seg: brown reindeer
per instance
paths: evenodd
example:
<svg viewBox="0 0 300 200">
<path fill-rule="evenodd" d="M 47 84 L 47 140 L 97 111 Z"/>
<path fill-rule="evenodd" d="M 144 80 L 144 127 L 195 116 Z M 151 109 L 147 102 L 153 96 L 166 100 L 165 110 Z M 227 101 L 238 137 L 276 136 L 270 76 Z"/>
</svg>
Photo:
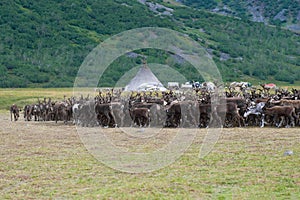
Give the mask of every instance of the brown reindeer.
<svg viewBox="0 0 300 200">
<path fill-rule="evenodd" d="M 14 117 L 14 121 L 17 121 L 19 117 L 19 111 L 20 111 L 17 106 L 18 105 L 13 104 L 10 108 L 11 122 L 12 120 L 12 114 Z"/>
<path fill-rule="evenodd" d="M 266 105 L 263 109 L 262 126 L 263 128 L 265 123 L 264 118 L 265 115 L 269 115 L 274 117 L 273 120 L 275 123 L 280 117 L 281 119 L 281 120 L 279 124 L 276 124 L 278 128 L 282 125 L 284 118 L 287 118 L 289 121 L 292 127 L 296 126 L 295 125 L 295 123 L 294 119 L 298 119 L 298 117 L 295 112 L 295 108 L 291 106 L 276 106 L 269 108 L 266 107 Z M 288 127 L 288 122 L 287 125 Z"/>
<path fill-rule="evenodd" d="M 137 125 L 141 127 L 145 126 L 149 126 L 150 124 L 150 110 L 147 108 L 131 108 L 129 111 L 130 115 L 132 119 L 132 123 Z"/>
</svg>

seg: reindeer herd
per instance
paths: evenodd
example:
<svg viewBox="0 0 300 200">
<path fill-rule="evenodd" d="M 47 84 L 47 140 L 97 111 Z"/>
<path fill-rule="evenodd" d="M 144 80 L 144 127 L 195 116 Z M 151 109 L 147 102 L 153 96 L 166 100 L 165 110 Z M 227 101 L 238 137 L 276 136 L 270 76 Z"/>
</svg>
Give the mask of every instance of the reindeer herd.
<svg viewBox="0 0 300 200">
<path fill-rule="evenodd" d="M 99 126 L 104 127 L 164 127 L 175 128 L 179 127 L 196 128 L 194 127 L 205 128 L 210 127 L 213 122 L 221 123 L 223 127 L 267 126 L 274 127 L 299 127 L 300 103 L 300 90 L 294 89 L 290 90 L 276 89 L 271 94 L 269 89 L 262 86 L 262 90 L 245 84 L 232 84 L 226 89 L 226 93 L 220 96 L 220 103 L 212 107 L 212 97 L 216 92 L 201 88 L 161 92 L 157 91 L 137 92 L 125 92 L 121 90 L 111 89 L 99 90 L 97 94 L 94 98 L 88 97 L 72 97 L 59 101 L 45 98 L 34 104 L 27 105 L 22 109 L 23 115 L 25 121 L 62 121 L 66 124 L 75 124 L 80 126 L 89 127 Z M 10 107 L 11 119 L 17 121 L 20 115 L 20 110 L 15 104 Z"/>
</svg>

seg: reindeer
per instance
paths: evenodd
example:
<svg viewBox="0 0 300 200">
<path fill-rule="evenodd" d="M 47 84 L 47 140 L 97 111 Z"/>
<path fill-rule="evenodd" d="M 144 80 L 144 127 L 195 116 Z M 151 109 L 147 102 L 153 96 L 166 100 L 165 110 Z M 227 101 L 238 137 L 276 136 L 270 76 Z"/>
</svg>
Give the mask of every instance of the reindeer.
<svg viewBox="0 0 300 200">
<path fill-rule="evenodd" d="M 17 106 L 18 105 L 13 104 L 10 108 L 11 122 L 12 120 L 12 114 L 14 117 L 14 121 L 17 121 L 19 117 L 19 111 L 20 111 Z"/>
<path fill-rule="evenodd" d="M 265 122 L 264 119 L 265 115 L 269 115 L 274 117 L 274 120 L 273 120 L 276 124 L 277 127 L 280 128 L 283 122 L 284 118 L 284 117 L 288 119 L 292 127 L 296 126 L 295 125 L 294 117 L 296 119 L 298 119 L 298 117 L 295 112 L 295 108 L 291 106 L 276 106 L 269 108 L 266 107 L 266 105 L 263 109 L 263 112 L 262 123 L 261 127 L 264 127 Z M 279 124 L 275 122 L 280 118 L 281 118 L 281 120 Z M 286 127 L 288 127 L 288 122 L 287 125 Z"/>
<path fill-rule="evenodd" d="M 137 125 L 141 127 L 145 126 L 149 126 L 150 124 L 150 110 L 147 108 L 130 108 L 129 111 L 132 121 L 132 123 Z"/>
</svg>

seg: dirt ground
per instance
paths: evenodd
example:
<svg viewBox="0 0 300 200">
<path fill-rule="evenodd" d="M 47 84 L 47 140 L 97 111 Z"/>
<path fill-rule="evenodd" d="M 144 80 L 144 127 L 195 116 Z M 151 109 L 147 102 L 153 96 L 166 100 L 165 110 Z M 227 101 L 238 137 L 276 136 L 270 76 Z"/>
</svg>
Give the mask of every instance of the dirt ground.
<svg viewBox="0 0 300 200">
<path fill-rule="evenodd" d="M 138 198 L 144 195 L 149 194 L 159 198 L 171 195 L 175 191 L 166 191 L 159 187 L 159 184 L 166 184 L 165 179 L 176 170 L 181 169 L 175 177 L 179 178 L 185 174 L 192 174 L 198 170 L 197 165 L 203 164 L 208 165 L 217 173 L 216 177 L 211 177 L 213 172 L 209 172 L 210 176 L 205 179 L 205 174 L 198 178 L 200 185 L 210 182 L 211 185 L 226 184 L 226 189 L 231 179 L 226 179 L 225 183 L 217 181 L 229 174 L 238 180 L 234 188 L 239 188 L 237 198 L 264 197 L 263 194 L 269 195 L 274 193 L 274 197 L 300 197 L 300 171 L 299 167 L 300 161 L 300 128 L 237 128 L 223 129 L 222 133 L 211 153 L 200 164 L 196 158 L 199 152 L 199 148 L 205 137 L 207 129 L 186 129 L 187 134 L 196 133 L 192 144 L 183 157 L 166 169 L 150 175 L 136 175 L 134 181 L 131 175 L 121 173 L 116 175 L 116 171 L 98 162 L 93 155 L 88 152 L 88 147 L 83 144 L 83 140 L 74 125 L 51 122 L 25 122 L 22 118 L 16 122 L 11 122 L 8 114 L 0 114 L 0 197 L 11 199 L 20 199 L 79 198 L 83 197 L 90 198 Z M 134 152 L 148 152 L 166 145 L 178 133 L 179 129 L 136 129 L 130 134 L 126 134 L 129 130 L 117 128 L 111 129 L 102 129 L 115 146 Z M 187 186 L 185 181 L 176 179 L 178 182 L 176 187 L 182 187 L 180 191 L 176 197 L 206 197 L 212 195 L 207 185 L 197 189 L 198 185 L 191 184 Z M 292 155 L 285 157 L 284 152 L 292 150 Z M 279 185 L 282 180 L 287 182 L 282 189 Z M 256 177 L 250 177 L 246 174 L 256 172 Z M 270 188 L 257 189 L 258 185 L 263 185 Z M 89 130 L 98 130 L 99 128 L 85 128 Z M 119 178 L 111 180 L 113 174 Z M 276 180 L 282 175 L 285 179 Z M 144 185 L 142 189 L 140 184 L 142 181 Z M 200 171 L 205 169 L 198 166 Z M 262 172 L 262 168 L 269 169 Z M 157 178 L 154 184 L 153 177 Z M 119 188 L 118 192 L 113 188 Z M 239 170 L 235 169 L 239 165 Z"/>
</svg>

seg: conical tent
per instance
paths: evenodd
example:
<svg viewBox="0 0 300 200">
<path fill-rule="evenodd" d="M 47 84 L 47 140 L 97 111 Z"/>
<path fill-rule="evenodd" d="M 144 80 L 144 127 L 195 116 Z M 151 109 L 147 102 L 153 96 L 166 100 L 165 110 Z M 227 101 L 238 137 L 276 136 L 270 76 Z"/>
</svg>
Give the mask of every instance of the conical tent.
<svg viewBox="0 0 300 200">
<path fill-rule="evenodd" d="M 148 66 L 144 63 L 144 64 L 139 70 L 136 75 L 129 83 L 125 88 L 125 91 L 139 91 L 156 90 L 165 91 L 166 89 L 163 85 L 152 72 Z"/>
</svg>

